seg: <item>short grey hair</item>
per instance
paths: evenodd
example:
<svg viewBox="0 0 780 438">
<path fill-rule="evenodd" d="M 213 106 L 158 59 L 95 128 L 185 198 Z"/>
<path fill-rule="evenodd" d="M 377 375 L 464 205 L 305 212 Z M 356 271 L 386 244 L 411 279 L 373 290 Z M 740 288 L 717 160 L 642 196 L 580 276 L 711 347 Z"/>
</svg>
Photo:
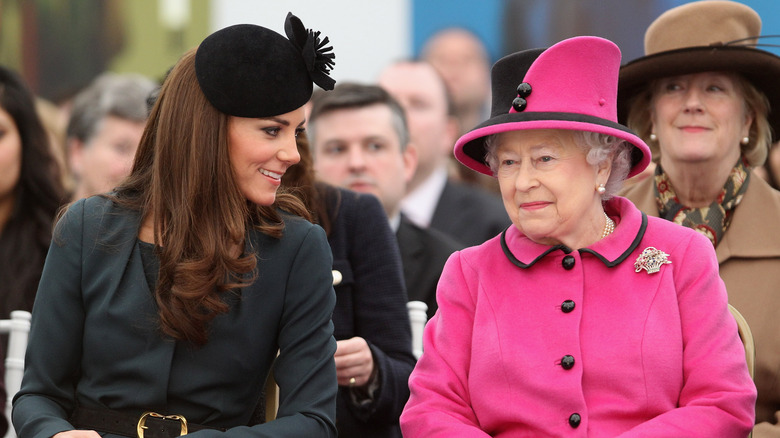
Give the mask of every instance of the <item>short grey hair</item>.
<svg viewBox="0 0 780 438">
<path fill-rule="evenodd" d="M 632 167 L 632 151 L 634 146 L 626 141 L 610 135 L 585 131 L 570 131 L 573 135 L 573 139 L 577 145 L 587 152 L 586 161 L 595 167 L 612 157 L 612 165 L 610 175 L 605 186 L 606 191 L 602 195 L 602 200 L 607 200 L 613 197 L 620 190 Z M 501 134 L 493 134 L 485 138 L 485 161 L 495 176 L 498 168 L 498 162 L 496 151 L 498 144 L 497 138 Z"/>
<path fill-rule="evenodd" d="M 98 77 L 75 97 L 66 132 L 68 138 L 74 138 L 86 143 L 95 135 L 101 122 L 108 116 L 112 116 L 136 122 L 144 122 L 148 119 L 149 110 L 147 99 L 158 86 L 154 81 L 140 74 L 129 73 L 123 74 L 105 73 Z"/>
</svg>

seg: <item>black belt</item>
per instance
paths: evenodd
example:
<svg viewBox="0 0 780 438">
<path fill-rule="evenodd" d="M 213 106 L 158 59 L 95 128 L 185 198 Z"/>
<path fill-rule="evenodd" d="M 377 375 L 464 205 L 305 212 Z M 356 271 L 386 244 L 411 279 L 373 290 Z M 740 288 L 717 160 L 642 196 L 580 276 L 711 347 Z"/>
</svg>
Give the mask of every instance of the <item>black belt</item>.
<svg viewBox="0 0 780 438">
<path fill-rule="evenodd" d="M 135 416 L 107 409 L 93 409 L 78 407 L 70 419 L 71 424 L 78 429 L 87 429 L 105 433 L 119 435 L 131 438 L 173 438 L 201 430 L 207 429 L 226 430 L 222 429 L 190 423 L 181 415 L 163 415 L 148 411 L 140 416 Z"/>
</svg>

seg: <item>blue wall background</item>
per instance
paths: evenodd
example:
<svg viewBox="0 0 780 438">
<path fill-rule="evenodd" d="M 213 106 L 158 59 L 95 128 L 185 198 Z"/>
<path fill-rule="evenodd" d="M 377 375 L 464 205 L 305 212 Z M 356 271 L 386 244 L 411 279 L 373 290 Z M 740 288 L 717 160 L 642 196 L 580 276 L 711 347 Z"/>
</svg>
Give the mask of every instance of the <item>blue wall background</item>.
<svg viewBox="0 0 780 438">
<path fill-rule="evenodd" d="M 516 20 L 505 20 L 505 9 L 512 0 L 412 0 L 412 54 L 417 55 L 425 41 L 437 31 L 450 26 L 464 27 L 478 35 L 485 43 L 493 61 L 510 52 L 522 48 L 509 48 L 505 43 L 505 22 L 530 29 L 532 35 L 538 35 L 526 48 L 548 46 L 563 38 L 552 39 L 544 37 L 545 29 L 558 13 L 553 7 L 565 7 L 566 0 L 555 2 L 547 0 L 515 0 L 516 9 L 522 10 Z M 621 18 L 594 24 L 597 28 L 587 33 L 611 39 L 622 48 L 624 62 L 643 55 L 643 44 L 644 30 L 659 14 L 668 9 L 689 2 L 685 0 L 593 0 L 593 8 L 609 8 L 606 12 L 619 14 Z M 739 1 L 753 8 L 763 18 L 762 35 L 780 35 L 780 20 L 776 19 L 780 14 L 780 0 L 743 0 Z M 759 47 L 779 55 L 780 47 Z M 767 43 L 780 45 L 780 37 L 763 41 Z M 582 6 L 584 0 L 569 0 L 572 5 Z M 605 11 L 594 10 L 595 18 Z M 571 36 L 582 34 L 572 30 Z M 636 10 L 649 13 L 637 15 Z"/>
<path fill-rule="evenodd" d="M 412 9 L 413 55 L 418 55 L 423 44 L 431 35 L 444 28 L 455 26 L 466 28 L 480 37 L 486 45 L 492 59 L 496 60 L 504 54 L 501 38 L 502 32 L 502 18 L 503 0 L 412 0 L 413 5 Z"/>
</svg>

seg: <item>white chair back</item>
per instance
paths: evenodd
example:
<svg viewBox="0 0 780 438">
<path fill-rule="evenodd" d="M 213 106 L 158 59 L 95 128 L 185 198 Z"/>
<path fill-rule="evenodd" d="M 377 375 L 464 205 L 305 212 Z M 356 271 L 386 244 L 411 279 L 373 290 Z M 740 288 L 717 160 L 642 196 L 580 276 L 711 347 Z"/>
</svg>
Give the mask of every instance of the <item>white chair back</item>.
<svg viewBox="0 0 780 438">
<path fill-rule="evenodd" d="M 427 304 L 421 301 L 408 301 L 407 306 L 411 326 L 412 338 L 412 347 L 413 353 L 418 360 L 423 352 L 423 334 L 424 328 L 427 322 Z"/>
<path fill-rule="evenodd" d="M 11 423 L 12 400 L 15 395 L 20 389 L 24 370 L 24 361 L 30 328 L 31 313 L 26 311 L 18 310 L 11 312 L 10 319 L 0 320 L 0 333 L 6 333 L 9 335 L 8 340 L 8 347 L 5 360 L 5 374 L 4 378 L 7 395 L 6 408 L 4 414 L 8 420 L 9 426 L 8 430 L 4 438 L 16 438 L 15 431 Z"/>
</svg>

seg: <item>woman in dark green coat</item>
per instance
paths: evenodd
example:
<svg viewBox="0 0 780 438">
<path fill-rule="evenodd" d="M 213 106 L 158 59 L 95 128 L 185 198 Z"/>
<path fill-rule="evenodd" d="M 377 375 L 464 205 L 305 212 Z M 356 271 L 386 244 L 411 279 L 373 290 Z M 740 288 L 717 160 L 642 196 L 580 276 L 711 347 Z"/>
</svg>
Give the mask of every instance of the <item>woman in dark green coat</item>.
<svg viewBox="0 0 780 438">
<path fill-rule="evenodd" d="M 285 171 L 300 160 L 294 141 L 304 122 L 303 106 L 310 97 L 313 81 L 324 88 L 332 88 L 332 53 L 295 17 L 289 14 L 285 27 L 288 38 L 256 25 L 235 25 L 216 32 L 178 62 L 164 81 L 143 136 L 130 177 L 113 193 L 78 201 L 69 207 L 57 224 L 35 303 L 22 389 L 14 399 L 13 423 L 20 437 L 60 438 L 118 436 L 155 438 L 181 435 L 255 437 L 334 437 L 336 381 L 331 316 L 334 306 L 330 250 L 323 230 L 300 217 L 308 214 L 298 199 L 277 191 Z M 281 391 L 277 421 L 248 427 L 250 417 L 271 366 Z"/>
</svg>

